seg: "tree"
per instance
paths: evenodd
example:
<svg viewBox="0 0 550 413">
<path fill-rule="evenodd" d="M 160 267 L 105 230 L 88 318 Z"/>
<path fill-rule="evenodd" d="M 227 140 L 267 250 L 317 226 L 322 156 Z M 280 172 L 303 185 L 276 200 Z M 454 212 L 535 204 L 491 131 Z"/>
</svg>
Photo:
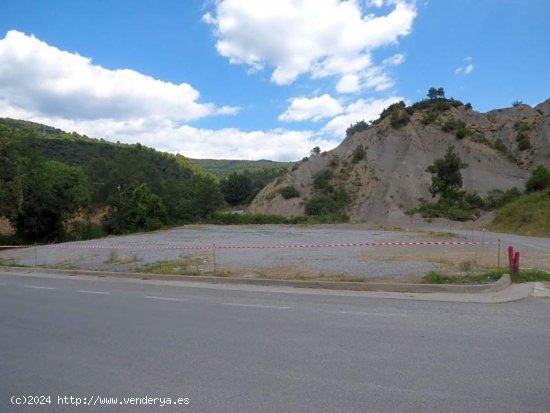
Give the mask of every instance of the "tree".
<svg viewBox="0 0 550 413">
<path fill-rule="evenodd" d="M 147 184 L 134 184 L 115 195 L 112 199 L 108 214 L 104 220 L 104 227 L 108 232 L 117 234 L 141 231 L 148 231 L 158 229 L 166 222 L 166 210 L 161 198 L 152 192 Z"/>
<path fill-rule="evenodd" d="M 435 99 L 444 99 L 445 97 L 445 92 L 443 87 L 436 88 L 434 87 L 430 87 L 427 94 L 428 98 L 432 100 Z"/>
<path fill-rule="evenodd" d="M 247 170 L 243 173 L 237 173 L 235 172 L 228 175 L 226 179 L 221 182 L 221 191 L 226 202 L 231 205 L 237 205 L 245 203 L 252 191 L 252 182 Z"/>
<path fill-rule="evenodd" d="M 466 168 L 468 165 L 462 161 L 458 155 L 454 151 L 454 146 L 450 146 L 444 158 L 438 159 L 425 170 L 431 174 L 432 174 L 432 181 L 429 190 L 433 197 L 440 195 L 441 199 L 450 199 L 455 198 L 459 193 L 463 183 L 462 176 L 460 170 Z"/>
<path fill-rule="evenodd" d="M 184 188 L 176 188 L 175 192 L 181 195 L 177 203 L 175 212 L 178 221 L 189 222 L 195 222 L 211 215 L 219 208 L 223 206 L 224 199 L 217 182 L 212 179 L 197 179 L 190 183 L 184 183 L 178 184 Z"/>
<path fill-rule="evenodd" d="M 41 161 L 36 150 L 36 146 L 32 131 L 28 130 L 24 130 L 18 133 L 12 129 L 3 133 L 0 137 L 0 215 L 9 219 L 15 216 L 20 212 L 23 200 L 23 190 L 33 169 L 38 166 Z"/>
<path fill-rule="evenodd" d="M 314 147 L 311 151 L 311 154 L 312 156 L 319 155 L 321 151 L 320 147 L 318 146 Z"/>
<path fill-rule="evenodd" d="M 540 191 L 550 187 L 550 172 L 547 168 L 542 165 L 538 165 L 533 171 L 530 177 L 526 183 L 526 188 L 527 192 Z"/>
<path fill-rule="evenodd" d="M 45 161 L 36 166 L 24 180 L 22 191 L 22 197 L 19 208 L 10 215 L 9 219 L 16 230 L 16 235 L 26 242 L 38 241 L 43 242 L 58 241 L 64 237 L 66 221 L 82 209 L 90 206 L 90 188 L 88 180 L 81 168 L 67 165 L 56 161 Z"/>
</svg>

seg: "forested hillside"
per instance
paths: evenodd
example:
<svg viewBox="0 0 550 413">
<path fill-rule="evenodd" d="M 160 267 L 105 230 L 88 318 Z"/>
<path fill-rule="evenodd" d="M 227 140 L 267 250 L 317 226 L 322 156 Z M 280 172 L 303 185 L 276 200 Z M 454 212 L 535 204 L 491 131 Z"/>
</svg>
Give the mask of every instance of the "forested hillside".
<svg viewBox="0 0 550 413">
<path fill-rule="evenodd" d="M 227 203 L 232 206 L 248 206 L 254 198 L 266 185 L 290 171 L 295 164 L 294 162 L 278 162 L 266 160 L 251 161 L 249 160 L 224 160 L 202 159 L 191 159 L 201 168 L 217 176 L 220 180 L 221 190 Z"/>
<path fill-rule="evenodd" d="M 223 205 L 223 199 L 217 179 L 200 168 L 183 156 L 166 154 L 141 145 L 116 144 L 90 138 L 34 123 L 10 119 L 0 119 L 0 215 L 8 219 L 15 230 L 18 240 L 27 242 L 44 241 L 55 241 L 68 238 L 78 239 L 91 236 L 102 230 L 108 233 L 121 233 L 159 228 L 164 225 L 200 221 Z M 97 222 L 97 215 L 102 215 L 102 222 Z"/>
<path fill-rule="evenodd" d="M 290 170 L 295 163 L 293 162 L 279 162 L 267 160 L 260 160 L 254 161 L 246 160 L 204 159 L 191 159 L 191 161 L 195 163 L 201 168 L 222 178 L 231 174 L 232 173 L 243 173 L 246 169 L 252 174 L 264 174 L 267 170 L 272 174 L 276 174 L 280 175 Z"/>
</svg>

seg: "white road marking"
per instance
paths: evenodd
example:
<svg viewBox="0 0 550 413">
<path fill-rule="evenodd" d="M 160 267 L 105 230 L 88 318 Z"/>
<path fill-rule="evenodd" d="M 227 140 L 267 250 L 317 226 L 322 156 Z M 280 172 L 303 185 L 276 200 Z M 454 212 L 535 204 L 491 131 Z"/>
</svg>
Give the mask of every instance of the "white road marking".
<svg viewBox="0 0 550 413">
<path fill-rule="evenodd" d="M 223 302 L 225 303 L 220 303 L 221 305 L 232 306 L 249 307 L 254 308 L 275 309 L 291 309 L 292 307 L 283 306 L 279 306 L 259 305 L 249 304 L 235 303 L 231 303 Z"/>
<path fill-rule="evenodd" d="M 145 296 L 145 298 L 152 299 L 170 301 L 188 301 L 188 299 L 182 298 L 163 297 L 159 296 Z"/>
<path fill-rule="evenodd" d="M 111 293 L 109 292 L 98 291 L 86 290 L 77 290 L 77 292 L 89 294 L 95 294 L 108 295 Z"/>
<path fill-rule="evenodd" d="M 24 285 L 24 288 L 42 289 L 47 290 L 52 290 L 57 289 L 54 287 L 48 287 L 40 286 L 28 285 Z"/>
<path fill-rule="evenodd" d="M 340 311 L 339 314 L 351 314 L 356 315 L 375 316 L 396 317 L 407 317 L 407 314 L 403 314 L 385 313 L 376 313 L 348 311 Z"/>
</svg>

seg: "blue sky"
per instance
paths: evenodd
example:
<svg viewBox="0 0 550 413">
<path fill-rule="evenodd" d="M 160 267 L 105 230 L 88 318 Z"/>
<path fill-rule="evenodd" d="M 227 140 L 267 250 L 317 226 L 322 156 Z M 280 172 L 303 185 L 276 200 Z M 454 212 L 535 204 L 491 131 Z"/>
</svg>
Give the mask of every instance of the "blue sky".
<svg viewBox="0 0 550 413">
<path fill-rule="evenodd" d="M 429 86 L 444 86 L 447 95 L 470 103 L 481 112 L 510 105 L 517 99 L 534 106 L 550 97 L 550 42 L 549 38 L 550 4 L 547 0 L 361 0 L 349 1 L 327 0 L 162 0 L 93 0 L 2 0 L 0 7 L 0 116 L 33 120 L 95 137 L 132 143 L 138 142 L 163 150 L 197 158 L 298 160 L 316 145 L 327 151 L 341 143 L 347 126 L 357 121 L 375 119 L 384 107 L 400 99 L 412 103 L 424 98 Z"/>
</svg>

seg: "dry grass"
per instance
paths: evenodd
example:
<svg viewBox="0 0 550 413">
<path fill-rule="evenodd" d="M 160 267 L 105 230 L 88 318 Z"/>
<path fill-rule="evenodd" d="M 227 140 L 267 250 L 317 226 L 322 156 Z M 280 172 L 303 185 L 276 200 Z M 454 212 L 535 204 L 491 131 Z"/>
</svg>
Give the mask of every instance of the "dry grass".
<svg viewBox="0 0 550 413">
<path fill-rule="evenodd" d="M 211 276 L 213 275 L 229 277 L 235 275 L 231 272 L 226 270 L 218 269 L 214 272 L 214 266 L 212 262 L 212 257 L 208 255 L 197 255 L 178 260 L 166 261 L 160 261 L 140 268 L 136 271 L 143 273 L 173 275 Z"/>
<path fill-rule="evenodd" d="M 362 277 L 340 274 L 335 274 L 325 275 L 317 270 L 303 266 L 284 266 L 286 267 L 268 268 L 264 268 L 260 271 L 253 272 L 249 277 L 276 280 L 295 280 L 318 281 L 358 282 L 363 282 L 366 280 Z"/>
<path fill-rule="evenodd" d="M 438 271 L 443 272 L 468 272 L 492 268 L 497 266 L 497 253 L 487 248 L 473 248 L 469 246 L 462 246 L 451 248 L 424 246 L 426 247 L 412 247 L 405 246 L 401 247 L 374 248 L 361 254 L 360 258 L 365 261 L 372 262 L 400 262 L 423 263 L 432 263 L 438 265 Z"/>
<path fill-rule="evenodd" d="M 108 264 L 127 264 L 134 263 L 140 261 L 139 257 L 135 254 L 131 256 L 124 255 L 120 255 L 116 250 L 111 250 L 109 253 L 108 259 L 103 263 Z"/>
</svg>

